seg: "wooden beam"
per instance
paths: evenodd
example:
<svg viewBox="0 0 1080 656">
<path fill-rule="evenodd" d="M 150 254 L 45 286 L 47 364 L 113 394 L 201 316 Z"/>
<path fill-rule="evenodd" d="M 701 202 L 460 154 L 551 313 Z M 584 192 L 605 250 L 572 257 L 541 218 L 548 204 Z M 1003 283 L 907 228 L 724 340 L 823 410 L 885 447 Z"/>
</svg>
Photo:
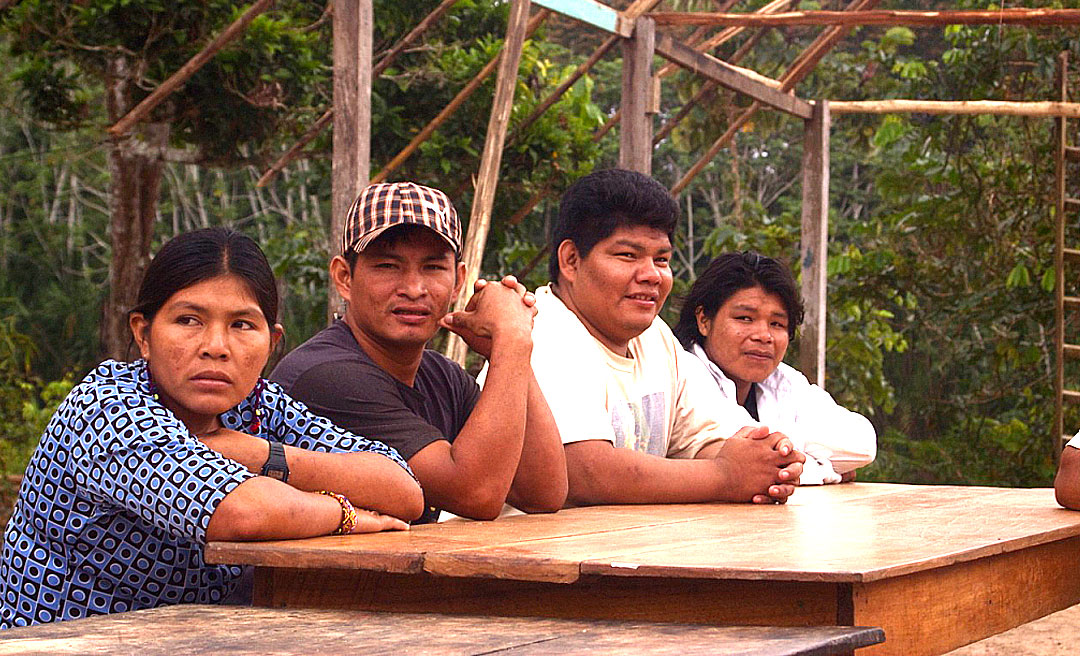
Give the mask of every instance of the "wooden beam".
<svg viewBox="0 0 1080 656">
<path fill-rule="evenodd" d="M 852 28 L 844 26 L 835 26 L 824 30 L 796 59 L 781 78 L 781 90 L 790 90 L 810 73 L 816 65 Z M 761 107 L 760 103 L 755 101 L 738 117 L 730 124 L 724 134 L 716 140 L 698 160 L 671 189 L 672 194 L 678 194 L 691 182 L 734 137 L 742 126 L 746 124 Z M 846 7 L 847 11 L 863 10 L 875 6 L 881 0 L 854 0 Z"/>
<path fill-rule="evenodd" d="M 850 11 L 801 11 L 780 13 L 771 15 L 698 12 L 654 12 L 649 15 L 662 27 L 676 27 L 700 25 L 723 26 L 758 27 L 818 26 L 825 25 L 848 26 L 875 25 L 938 26 L 958 24 L 975 25 L 1059 26 L 1080 25 L 1080 9 L 1005 8 L 991 11 L 960 10 L 954 11 L 906 11 L 900 10 Z"/>
<path fill-rule="evenodd" d="M 373 68 L 371 76 L 373 80 L 378 79 L 385 70 L 393 63 L 406 47 L 425 32 L 433 23 L 450 9 L 459 0 L 443 0 L 443 2 L 388 51 L 383 54 Z M 329 125 L 333 116 L 332 106 L 305 132 L 297 142 L 277 159 L 272 166 L 265 171 L 256 183 L 256 187 L 263 187 L 301 153 L 306 146 L 320 134 L 322 130 Z"/>
<path fill-rule="evenodd" d="M 439 127 L 454 114 L 457 110 L 482 84 L 485 79 L 499 66 L 502 53 L 506 49 L 505 44 L 499 54 L 493 57 L 451 101 L 448 105 L 413 138 L 408 145 L 386 164 L 372 180 L 373 183 L 385 181 L 391 173 L 401 166 L 435 131 Z M 531 35 L 543 22 L 551 14 L 549 10 L 544 9 L 531 18 L 526 28 L 525 38 Z"/>
<path fill-rule="evenodd" d="M 182 85 L 217 54 L 220 50 L 243 34 L 250 23 L 273 4 L 274 0 L 257 0 L 253 5 L 172 75 L 161 84 L 123 117 L 107 130 L 112 136 L 119 136 L 127 132 L 133 125 L 141 120 L 165 99 Z"/>
<path fill-rule="evenodd" d="M 455 305 L 455 310 L 463 310 L 472 294 L 473 286 L 479 275 L 491 217 L 503 149 L 512 107 L 523 45 L 529 33 L 529 21 L 530 0 L 512 0 L 506 36 L 501 53 L 495 91 L 478 176 L 462 258 L 466 266 L 466 278 Z M 446 347 L 447 355 L 464 366 L 468 347 L 457 335 L 452 333 Z"/>
<path fill-rule="evenodd" d="M 1065 346 L 1065 242 L 1067 217 L 1065 207 L 1068 141 L 1068 124 L 1064 116 L 1055 120 L 1055 241 L 1054 258 L 1055 280 L 1055 321 L 1054 330 L 1055 356 L 1054 379 L 1054 408 L 1051 449 L 1055 461 L 1059 461 L 1062 449 L 1062 442 L 1065 435 L 1064 412 L 1065 368 L 1064 364 Z M 1057 58 L 1057 78 L 1056 83 L 1059 99 L 1064 104 L 1068 99 L 1069 51 L 1062 51 Z"/>
<path fill-rule="evenodd" d="M 1043 101 L 1026 102 L 1006 101 L 937 101 L 893 99 L 889 100 L 859 101 L 830 101 L 830 108 L 834 114 L 873 113 L 877 114 L 898 113 L 955 114 L 971 115 L 978 114 L 1003 115 L 1035 117 L 1055 117 L 1080 118 L 1080 103 Z"/>
<path fill-rule="evenodd" d="M 336 110 L 333 117 L 332 205 L 330 243 L 330 255 L 336 254 L 339 247 L 346 212 L 362 188 L 367 185 L 370 171 L 370 142 L 373 17 L 372 0 L 336 0 L 333 13 L 333 105 Z M 332 321 L 334 313 L 339 306 L 337 290 L 331 280 L 328 291 L 328 321 Z"/>
<path fill-rule="evenodd" d="M 805 122 L 804 144 L 802 166 L 803 174 L 801 234 L 800 246 L 801 260 L 801 291 L 806 311 L 799 344 L 800 371 L 812 382 L 824 388 L 827 305 L 827 261 L 830 154 L 829 142 L 830 122 L 829 102 L 824 100 L 815 103 L 813 116 Z"/>
<path fill-rule="evenodd" d="M 748 96 L 761 103 L 804 119 L 810 118 L 813 110 L 810 103 L 771 86 L 754 77 L 747 75 L 744 69 L 740 69 L 694 49 L 676 40 L 669 34 L 663 34 L 656 39 L 656 52 L 690 70 L 715 81 L 726 88 Z"/>
<path fill-rule="evenodd" d="M 618 11 L 595 0 L 534 0 L 536 4 L 610 33 L 626 38 L 630 37 L 634 26 L 634 20 L 628 20 Z"/>
<path fill-rule="evenodd" d="M 619 161 L 620 168 L 636 171 L 651 176 L 652 150 L 653 114 L 650 109 L 654 81 L 652 71 L 655 41 L 655 25 L 647 17 L 636 20 L 633 37 L 623 41 L 621 110 L 623 118 L 621 123 Z"/>
</svg>

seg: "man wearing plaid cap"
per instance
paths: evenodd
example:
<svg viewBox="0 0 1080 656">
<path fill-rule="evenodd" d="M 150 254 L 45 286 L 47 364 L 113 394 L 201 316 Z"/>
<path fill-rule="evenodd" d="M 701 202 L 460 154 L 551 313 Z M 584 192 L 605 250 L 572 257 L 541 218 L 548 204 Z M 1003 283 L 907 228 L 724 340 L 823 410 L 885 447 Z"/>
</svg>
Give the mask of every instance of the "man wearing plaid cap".
<svg viewBox="0 0 1080 656">
<path fill-rule="evenodd" d="M 345 429 L 392 445 L 408 461 L 424 489 L 427 509 L 420 521 L 434 521 L 441 509 L 469 518 L 490 519 L 499 515 L 505 501 L 527 512 L 552 512 L 562 507 L 567 490 L 565 461 L 557 427 L 531 370 L 533 299 L 511 276 L 496 284 L 481 280 L 465 311 L 447 313 L 465 278 L 465 265 L 460 261 L 461 227 L 453 205 L 443 192 L 408 182 L 373 184 L 362 191 L 346 215 L 340 254 L 330 262 L 330 276 L 348 306 L 344 316 L 287 355 L 270 375 L 289 393 Z M 488 385 L 482 390 L 458 364 L 425 347 L 441 326 L 456 333 L 489 362 Z"/>
</svg>

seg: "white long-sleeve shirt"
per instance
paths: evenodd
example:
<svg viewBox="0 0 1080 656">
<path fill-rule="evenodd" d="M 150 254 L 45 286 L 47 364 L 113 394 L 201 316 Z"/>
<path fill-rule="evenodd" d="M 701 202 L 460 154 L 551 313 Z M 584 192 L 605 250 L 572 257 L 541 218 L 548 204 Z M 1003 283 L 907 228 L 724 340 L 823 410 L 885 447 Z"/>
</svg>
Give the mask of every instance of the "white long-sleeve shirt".
<svg viewBox="0 0 1080 656">
<path fill-rule="evenodd" d="M 757 407 L 759 421 L 774 431 L 782 432 L 791 438 L 796 447 L 807 455 L 808 462 L 801 480 L 803 484 L 833 483 L 840 481 L 840 475 L 852 471 L 873 461 L 876 455 L 876 432 L 868 419 L 837 404 L 830 394 L 817 385 L 812 385 L 803 374 L 782 362 L 765 380 L 757 384 Z M 710 360 L 701 345 L 694 345 L 692 351 L 705 365 L 728 402 L 738 405 L 735 382 Z M 812 458 L 820 467 L 810 464 Z"/>
</svg>

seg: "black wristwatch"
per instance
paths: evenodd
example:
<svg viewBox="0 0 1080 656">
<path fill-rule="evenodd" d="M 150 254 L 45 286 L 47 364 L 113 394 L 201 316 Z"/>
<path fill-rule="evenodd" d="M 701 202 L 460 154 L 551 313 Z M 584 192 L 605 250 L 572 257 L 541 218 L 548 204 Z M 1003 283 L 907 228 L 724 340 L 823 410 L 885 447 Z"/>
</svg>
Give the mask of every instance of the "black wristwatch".
<svg viewBox="0 0 1080 656">
<path fill-rule="evenodd" d="M 285 454 L 284 446 L 279 442 L 273 441 L 269 441 L 269 455 L 261 470 L 261 475 L 276 479 L 282 482 L 287 482 L 289 474 L 289 470 Z"/>
</svg>

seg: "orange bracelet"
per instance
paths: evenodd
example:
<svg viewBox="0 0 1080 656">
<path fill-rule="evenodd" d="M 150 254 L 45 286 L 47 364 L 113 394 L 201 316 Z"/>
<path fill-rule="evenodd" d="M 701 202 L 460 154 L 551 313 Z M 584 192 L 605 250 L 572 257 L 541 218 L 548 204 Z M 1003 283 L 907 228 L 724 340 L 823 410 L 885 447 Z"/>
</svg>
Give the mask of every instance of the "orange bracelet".
<svg viewBox="0 0 1080 656">
<path fill-rule="evenodd" d="M 357 514 L 351 502 L 344 496 L 340 494 L 324 490 L 320 490 L 316 493 L 323 495 L 328 496 L 336 500 L 340 504 L 342 512 L 342 516 L 340 524 L 331 534 L 338 535 L 350 534 L 357 524 Z"/>
</svg>

